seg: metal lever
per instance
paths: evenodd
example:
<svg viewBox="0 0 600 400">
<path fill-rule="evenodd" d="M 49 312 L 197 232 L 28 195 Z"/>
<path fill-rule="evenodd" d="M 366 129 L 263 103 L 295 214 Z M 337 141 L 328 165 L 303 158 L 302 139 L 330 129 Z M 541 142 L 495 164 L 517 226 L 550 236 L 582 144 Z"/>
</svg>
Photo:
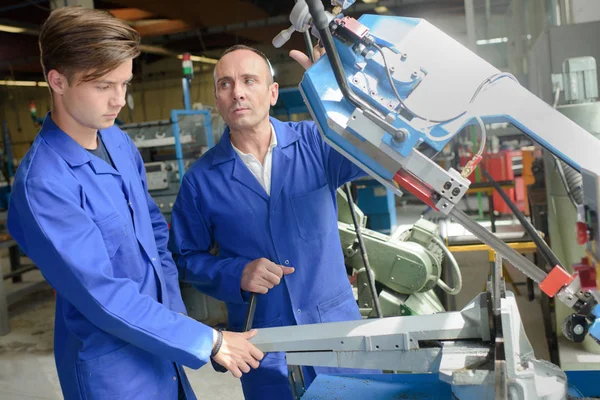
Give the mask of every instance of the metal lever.
<svg viewBox="0 0 600 400">
<path fill-rule="evenodd" d="M 255 312 L 256 308 L 257 297 L 257 293 L 252 293 L 249 302 L 249 306 L 246 314 L 243 332 L 249 331 L 252 327 Z"/>
<path fill-rule="evenodd" d="M 249 306 L 246 315 L 243 330 L 243 332 L 249 331 L 251 328 L 253 323 L 256 307 L 257 297 L 257 293 L 252 293 L 249 302 Z M 211 362 L 215 371 L 223 373 L 227 372 L 227 369 L 221 365 L 217 363 L 211 358 Z"/>
</svg>

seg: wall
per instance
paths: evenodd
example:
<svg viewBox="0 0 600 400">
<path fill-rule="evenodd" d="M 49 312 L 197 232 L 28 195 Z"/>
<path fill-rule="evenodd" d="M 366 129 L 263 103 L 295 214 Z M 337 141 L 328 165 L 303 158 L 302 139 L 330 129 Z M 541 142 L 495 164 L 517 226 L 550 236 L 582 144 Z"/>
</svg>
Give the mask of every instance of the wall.
<svg viewBox="0 0 600 400">
<path fill-rule="evenodd" d="M 171 109 L 184 109 L 181 76 L 181 62 L 176 59 L 167 59 L 142 67 L 141 73 L 144 77 L 143 81 L 135 78 L 130 89 L 134 100 L 134 108 L 130 118 L 128 107 L 124 107 L 118 118 L 125 123 L 134 122 L 142 122 L 169 118 Z M 29 111 L 29 104 L 31 100 L 35 100 L 38 116 L 43 117 L 50 109 L 50 97 L 48 88 L 10 87 L 0 86 L 0 122 L 6 119 L 14 145 L 14 154 L 17 159 L 22 158 L 37 134 L 39 127 L 32 121 Z M 213 85 L 213 65 L 195 63 L 195 75 L 190 87 L 190 96 L 192 103 L 200 103 L 214 107 Z M 297 86 L 302 76 L 303 70 L 294 60 L 282 58 L 272 61 L 276 76 L 276 81 L 283 87 Z"/>
</svg>

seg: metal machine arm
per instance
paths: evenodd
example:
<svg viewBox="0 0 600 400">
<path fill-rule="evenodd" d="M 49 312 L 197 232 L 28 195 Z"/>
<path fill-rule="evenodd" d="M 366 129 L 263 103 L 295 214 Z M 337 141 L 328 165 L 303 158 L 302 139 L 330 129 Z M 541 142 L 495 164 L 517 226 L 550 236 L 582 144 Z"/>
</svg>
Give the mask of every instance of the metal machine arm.
<svg viewBox="0 0 600 400">
<path fill-rule="evenodd" d="M 333 147 L 398 195 L 402 195 L 399 188 L 409 191 L 431 207 L 453 217 L 476 236 L 538 284 L 548 296 L 557 298 L 593 323 L 600 311 L 592 294 L 581 292 L 579 280 L 557 265 L 547 274 L 455 207 L 465 194 L 470 184 L 467 177 L 481 159 L 476 156 L 461 173 L 453 169 L 446 171 L 430 159 L 467 125 L 478 124 L 485 135 L 485 123 L 510 122 L 583 175 L 586 211 L 591 254 L 600 260 L 598 221 L 598 207 L 600 164 L 597 160 L 600 149 L 600 141 L 525 89 L 511 75 L 503 73 L 424 20 L 400 17 L 363 15 L 359 20 L 325 13 L 322 3 L 317 0 L 307 0 L 308 9 L 327 54 L 306 72 L 300 85 L 300 91 L 325 140 Z M 597 339 L 600 332 L 600 327 L 590 330 Z M 578 330 L 588 328 L 583 318 Z"/>
</svg>

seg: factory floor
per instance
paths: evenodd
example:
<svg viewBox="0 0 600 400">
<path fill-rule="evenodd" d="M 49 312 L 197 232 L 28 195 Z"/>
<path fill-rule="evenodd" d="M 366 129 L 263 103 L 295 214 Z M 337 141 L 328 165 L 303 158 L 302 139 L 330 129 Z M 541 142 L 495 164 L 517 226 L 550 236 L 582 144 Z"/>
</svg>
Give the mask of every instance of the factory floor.
<svg viewBox="0 0 600 400">
<path fill-rule="evenodd" d="M 54 296 L 52 291 L 48 289 L 31 296 L 10 308 L 11 333 L 0 337 L 0 400 L 62 399 L 54 362 L 53 351 Z M 197 370 L 187 369 L 188 376 L 198 398 L 208 400 L 215 399 L 243 399 L 240 383 L 229 374 L 215 373 L 209 365 Z M 455 255 L 463 274 L 463 291 L 456 296 L 456 304 L 458 308 L 464 306 L 483 289 L 488 271 L 488 252 L 467 253 L 462 253 Z M 522 294 L 516 298 L 527 335 L 534 348 L 536 358 L 548 360 L 549 356 L 544 334 L 538 293 L 534 302 L 527 301 L 525 286 L 518 286 Z M 408 211 L 401 208 L 398 210 L 399 222 L 409 222 L 414 219 Z M 38 270 L 24 274 L 24 281 L 29 282 L 42 279 Z M 525 278 L 521 273 L 509 267 L 508 272 L 515 282 L 524 282 Z M 1 253 L 2 257 L 1 264 L 7 273 L 8 260 L 7 254 Z M 5 291 L 15 289 L 8 279 L 5 283 Z M 508 290 L 512 290 L 509 284 Z"/>
</svg>

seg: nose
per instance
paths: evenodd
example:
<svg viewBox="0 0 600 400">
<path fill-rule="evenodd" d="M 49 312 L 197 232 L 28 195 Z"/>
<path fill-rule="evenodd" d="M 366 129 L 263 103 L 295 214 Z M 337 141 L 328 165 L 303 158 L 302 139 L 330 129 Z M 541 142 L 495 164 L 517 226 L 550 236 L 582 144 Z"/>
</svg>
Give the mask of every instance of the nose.
<svg viewBox="0 0 600 400">
<path fill-rule="evenodd" d="M 232 95 L 233 93 L 233 99 L 236 101 L 244 100 L 245 98 L 245 94 L 244 90 L 243 85 L 236 84 L 233 89 Z"/>
<path fill-rule="evenodd" d="M 114 107 L 118 107 L 120 108 L 124 107 L 126 103 L 126 99 L 127 89 L 126 87 L 117 87 L 112 98 L 111 99 L 110 106 Z"/>
</svg>

